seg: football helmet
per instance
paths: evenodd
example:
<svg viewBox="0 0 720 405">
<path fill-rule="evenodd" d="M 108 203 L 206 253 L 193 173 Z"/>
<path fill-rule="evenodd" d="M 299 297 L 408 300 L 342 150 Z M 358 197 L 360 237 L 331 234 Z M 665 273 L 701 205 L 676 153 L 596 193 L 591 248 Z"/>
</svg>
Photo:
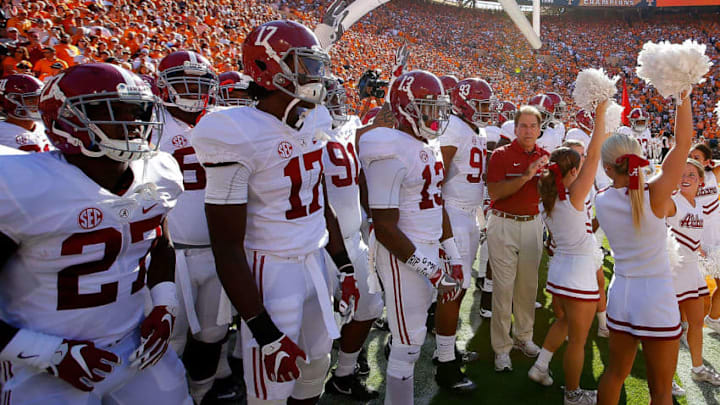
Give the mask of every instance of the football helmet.
<svg viewBox="0 0 720 405">
<path fill-rule="evenodd" d="M 459 79 L 456 76 L 452 75 L 444 75 L 439 77 L 439 78 L 443 85 L 444 90 L 446 95 L 449 95 L 451 90 L 459 83 Z"/>
<path fill-rule="evenodd" d="M 157 79 L 155 76 L 147 74 L 139 74 L 140 78 L 144 81 L 151 87 L 152 93 L 158 97 L 158 98 L 162 99 L 162 93 L 158 87 L 157 84 Z"/>
<path fill-rule="evenodd" d="M 0 102 L 5 113 L 10 117 L 21 120 L 40 120 L 40 115 L 38 108 L 38 104 L 43 83 L 33 76 L 22 74 L 12 74 L 1 80 L 0 81 Z"/>
<path fill-rule="evenodd" d="M 650 118 L 648 114 L 644 110 L 639 107 L 634 107 L 628 115 L 629 122 L 630 120 L 632 130 L 639 133 L 643 132 L 648 127 Z"/>
<path fill-rule="evenodd" d="M 313 32 L 303 25 L 290 20 L 281 20 L 265 23 L 255 28 L 245 39 L 242 46 L 244 71 L 259 85 L 270 91 L 279 90 L 297 99 L 315 104 L 321 104 L 325 98 L 325 83 L 326 77 L 329 73 L 330 59 L 327 53 L 323 51 L 317 38 Z"/>
<path fill-rule="evenodd" d="M 342 80 L 336 77 L 331 77 L 326 83 L 327 94 L 326 96 L 325 105 L 334 121 L 337 124 L 349 121 L 350 117 L 348 113 L 347 94 L 346 90 L 343 85 Z"/>
<path fill-rule="evenodd" d="M 104 63 L 78 64 L 53 77 L 44 87 L 40 97 L 39 108 L 49 140 L 64 154 L 81 154 L 91 157 L 106 156 L 117 161 L 129 161 L 141 158 L 156 149 L 150 146 L 149 139 L 153 130 L 157 130 L 158 135 L 162 132 L 162 114 L 158 113 L 162 101 L 153 94 L 149 85 L 138 76 L 116 65 Z"/>
<path fill-rule="evenodd" d="M 538 94 L 529 100 L 528 104 L 538 109 L 541 114 L 542 118 L 542 122 L 541 129 L 545 129 L 550 122 L 554 120 L 555 104 L 552 99 L 548 96 L 544 94 Z"/>
<path fill-rule="evenodd" d="M 453 113 L 461 117 L 466 121 L 472 123 L 477 127 L 484 128 L 494 120 L 497 115 L 497 101 L 489 84 L 484 80 L 477 78 L 469 78 L 458 82 L 456 86 L 450 90 L 449 94 Z"/>
<path fill-rule="evenodd" d="M 420 70 L 415 70 L 403 74 L 394 81 L 390 90 L 390 103 L 393 114 L 400 126 L 407 126 L 411 127 L 415 136 L 427 139 L 434 139 L 442 135 L 447 126 L 450 112 L 450 105 L 449 97 L 444 94 L 442 83 L 435 75 L 429 72 Z"/>
<path fill-rule="evenodd" d="M 219 82 L 219 103 L 225 106 L 250 106 L 254 104 L 247 91 L 252 81 L 251 77 L 236 71 L 229 71 L 223 73 L 218 76 Z"/>
<path fill-rule="evenodd" d="M 209 61 L 203 56 L 192 51 L 176 51 L 164 57 L 159 64 L 157 86 L 161 90 L 163 102 L 167 106 L 176 107 L 184 111 L 194 113 L 202 111 L 208 107 L 217 104 L 218 78 Z"/>
<path fill-rule="evenodd" d="M 372 122 L 381 109 L 381 107 L 373 107 L 362 117 L 361 122 L 363 125 L 367 125 Z"/>
<path fill-rule="evenodd" d="M 509 101 L 503 101 L 498 104 L 498 116 L 497 120 L 498 122 L 498 126 L 502 126 L 506 121 L 513 121 L 515 117 L 517 110 L 517 106 L 513 102 Z"/>
<path fill-rule="evenodd" d="M 588 110 L 580 109 L 575 115 L 575 121 L 578 126 L 589 134 L 593 133 L 594 127 L 595 114 L 587 111 Z"/>
<path fill-rule="evenodd" d="M 555 92 L 546 92 L 545 95 L 551 98 L 554 104 L 554 118 L 561 122 L 565 120 L 567 113 L 567 106 L 560 95 Z"/>
</svg>

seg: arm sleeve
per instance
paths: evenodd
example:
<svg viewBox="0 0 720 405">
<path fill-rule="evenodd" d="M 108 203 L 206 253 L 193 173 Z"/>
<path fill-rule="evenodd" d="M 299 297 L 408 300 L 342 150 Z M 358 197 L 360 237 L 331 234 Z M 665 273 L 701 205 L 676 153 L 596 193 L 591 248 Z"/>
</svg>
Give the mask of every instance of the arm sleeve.
<svg viewBox="0 0 720 405">
<path fill-rule="evenodd" d="M 369 207 L 379 209 L 399 208 L 399 202 L 400 188 L 407 171 L 400 159 L 384 159 L 382 160 L 372 161 L 368 166 L 364 168 L 367 180 Z"/>
<path fill-rule="evenodd" d="M 238 204 L 246 204 L 248 200 L 248 184 L 251 172 L 244 164 L 233 164 L 232 165 L 214 166 L 207 166 L 206 169 L 207 182 L 205 198 L 205 202 L 211 204 L 223 205 Z"/>
</svg>

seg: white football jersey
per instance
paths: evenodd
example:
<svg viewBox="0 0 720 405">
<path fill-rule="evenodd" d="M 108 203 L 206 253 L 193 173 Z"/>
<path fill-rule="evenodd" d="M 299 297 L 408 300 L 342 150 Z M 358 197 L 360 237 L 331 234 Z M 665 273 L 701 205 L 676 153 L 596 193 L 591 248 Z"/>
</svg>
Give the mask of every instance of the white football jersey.
<svg viewBox="0 0 720 405">
<path fill-rule="evenodd" d="M 491 125 L 487 125 L 484 129 L 486 136 L 487 143 L 491 143 L 493 142 L 497 143 L 500 140 L 501 128 L 496 126 Z"/>
<path fill-rule="evenodd" d="M 0 145 L 0 155 L 11 155 L 26 154 L 27 152 L 17 149 L 2 145 Z"/>
<path fill-rule="evenodd" d="M 624 277 L 671 277 L 667 241 L 667 231 L 664 220 L 655 216 L 650 205 L 649 187 L 645 185 L 643 214 L 639 230 L 633 226 L 630 197 L 626 194 L 627 188 L 609 188 L 599 191 L 595 199 L 596 215 L 600 226 L 607 236 L 615 261 L 615 273 Z"/>
<path fill-rule="evenodd" d="M 443 206 L 442 185 L 444 177 L 444 171 L 439 144 L 433 141 L 425 143 L 401 131 L 388 128 L 376 128 L 364 133 L 360 140 L 360 158 L 364 168 L 374 161 L 386 159 L 398 159 L 408 171 L 401 184 L 399 198 L 399 214 L 398 227 L 412 242 L 429 243 L 437 243 L 442 233 L 442 210 Z"/>
<path fill-rule="evenodd" d="M 335 212 L 344 238 L 348 238 L 359 232 L 362 220 L 359 186 L 358 187 L 360 166 L 355 147 L 355 136 L 357 128 L 362 126 L 360 119 L 356 116 L 351 116 L 349 121 L 336 128 L 329 128 L 326 132 L 330 138 L 327 142 L 323 156 L 324 177 L 329 201 Z M 318 106 L 317 109 L 326 107 Z"/>
<path fill-rule="evenodd" d="M 486 144 L 486 138 L 478 135 L 470 126 L 457 116 L 451 114 L 447 129 L 438 140 L 441 146 L 453 146 L 457 149 L 452 160 L 446 168 L 446 173 L 443 185 L 443 198 L 450 204 L 461 207 L 474 208 L 481 206 L 484 198 L 483 191 L 484 182 L 482 178 L 487 153 Z"/>
<path fill-rule="evenodd" d="M 168 226 L 174 242 L 186 245 L 205 246 L 210 245 L 208 228 L 204 208 L 206 180 L 205 170 L 199 162 L 190 141 L 193 133 L 193 128 L 182 121 L 173 117 L 167 110 L 163 109 L 165 123 L 162 135 L 159 140 L 159 149 L 172 155 L 180 167 L 183 177 L 184 192 L 178 199 L 176 207 L 168 214 Z"/>
<path fill-rule="evenodd" d="M 641 145 L 646 158 L 650 156 L 651 139 L 652 137 L 649 129 L 647 128 L 642 132 L 639 133 L 634 131 L 631 127 L 621 126 L 615 132 L 625 134 L 635 137 Z"/>
<path fill-rule="evenodd" d="M 34 121 L 36 127 L 32 130 L 27 130 L 24 128 L 4 121 L 0 121 L 0 145 L 2 145 L 30 152 L 46 152 L 54 148 L 45 134 L 45 128 L 42 122 L 38 121 Z"/>
<path fill-rule="evenodd" d="M 517 138 L 516 137 L 515 132 L 514 134 L 515 126 L 514 122 L 513 120 L 509 120 L 502 124 L 501 129 L 500 135 L 510 141 L 512 141 Z"/>
<path fill-rule="evenodd" d="M 698 262 L 698 251 L 701 245 L 701 239 L 703 231 L 703 209 L 701 204 L 696 199 L 694 208 L 689 201 L 679 192 L 675 192 L 672 198 L 676 207 L 676 214 L 672 217 L 666 219 L 667 224 L 670 229 L 670 234 L 679 244 L 680 265 L 685 265 Z"/>
<path fill-rule="evenodd" d="M 195 128 L 191 142 L 202 164 L 214 163 L 237 162 L 247 167 L 251 173 L 248 184 L 247 221 L 245 239 L 245 248 L 273 253 L 286 257 L 305 255 L 325 246 L 327 242 L 327 234 L 323 208 L 324 202 L 321 182 L 324 141 L 322 128 L 329 127 L 331 118 L 327 115 L 308 117 L 300 131 L 292 129 L 273 116 L 254 107 L 237 107 L 211 112 L 202 119 Z"/>
<path fill-rule="evenodd" d="M 177 163 L 166 153 L 158 153 L 145 163 L 141 160 L 129 163 L 135 178 L 123 195 L 113 194 L 90 179 L 77 167 L 67 163 L 59 151 L 44 153 L 3 157 L 0 161 L 0 230 L 19 246 L 0 273 L 0 317 L 12 325 L 66 338 L 90 340 L 101 346 L 112 343 L 130 333 L 142 321 L 147 293 L 145 283 L 148 254 L 154 242 L 161 234 L 161 224 L 182 190 L 182 179 Z"/>
<path fill-rule="evenodd" d="M 553 151 L 557 148 L 561 146 L 563 141 L 565 137 L 564 126 L 558 126 L 554 128 L 548 127 L 542 132 L 541 137 L 537 138 L 536 144 L 540 147 L 551 153 Z"/>
<path fill-rule="evenodd" d="M 582 142 L 586 148 L 588 147 L 591 137 L 583 130 L 579 128 L 571 128 L 566 135 L 565 140 L 574 140 Z"/>
</svg>

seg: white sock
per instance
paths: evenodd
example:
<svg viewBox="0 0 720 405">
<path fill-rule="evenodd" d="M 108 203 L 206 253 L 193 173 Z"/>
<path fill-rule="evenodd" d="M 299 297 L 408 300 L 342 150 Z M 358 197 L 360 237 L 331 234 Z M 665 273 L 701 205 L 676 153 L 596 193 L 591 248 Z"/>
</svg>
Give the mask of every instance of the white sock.
<svg viewBox="0 0 720 405">
<path fill-rule="evenodd" d="M 190 394 L 196 404 L 201 404 L 202 400 L 207 393 L 212 387 L 215 378 L 214 376 L 203 380 L 197 381 L 191 380 L 193 379 L 188 379 L 188 383 Z"/>
<path fill-rule="evenodd" d="M 535 363 L 535 365 L 544 370 L 548 369 L 550 361 L 551 361 L 554 353 L 547 350 L 548 349 L 542 348 Z"/>
<path fill-rule="evenodd" d="M 413 405 L 413 375 L 405 379 L 396 378 L 396 377 L 387 376 L 387 382 L 386 380 L 387 387 L 384 405 Z"/>
<path fill-rule="evenodd" d="M 455 360 L 455 345 L 456 337 L 455 335 L 449 336 L 444 336 L 437 334 L 436 337 L 436 351 L 437 357 L 440 362 L 449 362 Z"/>
<path fill-rule="evenodd" d="M 603 312 L 597 312 L 596 317 L 597 315 L 598 323 L 598 327 L 601 329 L 607 329 L 607 320 L 606 311 L 601 311 Z"/>
<path fill-rule="evenodd" d="M 232 372 L 229 365 L 228 360 L 228 347 L 229 343 L 225 342 L 222 347 L 219 360 L 218 365 L 215 376 L 218 379 L 223 379 L 232 375 Z"/>
<path fill-rule="evenodd" d="M 350 375 L 354 373 L 358 357 L 361 351 L 359 350 L 353 353 L 346 353 L 339 349 L 338 353 L 338 357 L 337 366 L 334 374 L 339 377 Z"/>
<path fill-rule="evenodd" d="M 698 373 L 700 372 L 704 369 L 704 365 L 701 365 L 697 367 L 692 367 L 692 371 L 696 373 Z"/>
<path fill-rule="evenodd" d="M 237 359 L 242 359 L 243 357 L 243 349 L 241 335 L 239 331 L 237 332 L 236 338 L 235 345 L 233 349 L 232 356 Z"/>
</svg>

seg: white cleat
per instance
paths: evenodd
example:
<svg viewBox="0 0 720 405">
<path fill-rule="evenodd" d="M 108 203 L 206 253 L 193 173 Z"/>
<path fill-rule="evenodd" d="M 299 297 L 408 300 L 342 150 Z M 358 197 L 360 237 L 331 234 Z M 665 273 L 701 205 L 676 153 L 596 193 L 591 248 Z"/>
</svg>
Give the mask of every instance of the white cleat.
<svg viewBox="0 0 720 405">
<path fill-rule="evenodd" d="M 528 373 L 528 377 L 535 382 L 542 385 L 547 387 L 552 385 L 554 381 L 551 376 L 549 369 L 544 369 L 540 368 L 536 363 L 530 369 Z"/>
<path fill-rule="evenodd" d="M 691 370 L 691 376 L 693 381 L 700 382 L 706 382 L 716 386 L 720 386 L 720 374 L 715 370 L 710 367 L 703 365 L 701 370 L 698 372 Z"/>
<path fill-rule="evenodd" d="M 518 349 L 524 353 L 528 357 L 533 358 L 538 356 L 540 352 L 540 348 L 531 340 L 527 341 L 520 341 L 516 340 L 513 344 L 513 349 Z"/>
<path fill-rule="evenodd" d="M 684 397 L 686 394 L 686 390 L 678 385 L 674 380 L 672 383 L 672 396 L 675 397 Z"/>
<path fill-rule="evenodd" d="M 495 355 L 495 369 L 497 372 L 512 371 L 512 363 L 510 358 L 509 353 L 499 353 Z"/>
<path fill-rule="evenodd" d="M 720 319 L 714 319 L 712 318 L 708 315 L 706 315 L 704 319 L 704 323 L 711 329 L 717 333 L 720 333 Z"/>
<path fill-rule="evenodd" d="M 597 390 L 586 390 L 579 388 L 574 391 L 566 391 L 564 397 L 564 405 L 596 405 L 597 401 Z"/>
</svg>

